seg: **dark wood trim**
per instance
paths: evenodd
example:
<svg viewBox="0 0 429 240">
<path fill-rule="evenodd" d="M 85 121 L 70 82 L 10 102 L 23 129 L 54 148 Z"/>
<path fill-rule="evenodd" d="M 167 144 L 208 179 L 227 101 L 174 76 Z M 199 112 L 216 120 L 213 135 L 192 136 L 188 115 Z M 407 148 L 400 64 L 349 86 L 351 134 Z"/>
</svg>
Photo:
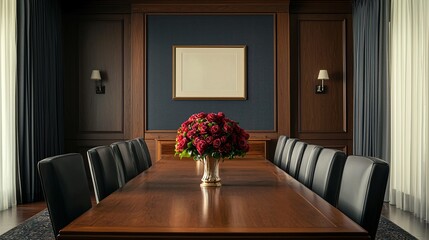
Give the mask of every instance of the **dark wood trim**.
<svg viewBox="0 0 429 240">
<path fill-rule="evenodd" d="M 290 126 L 291 116 L 290 89 L 290 66 L 289 37 L 289 13 L 277 13 L 276 29 L 277 35 L 276 44 L 277 42 L 276 49 L 277 49 L 276 53 L 277 59 L 276 63 L 277 75 L 276 74 L 277 82 L 277 119 L 278 127 L 277 129 L 278 135 L 284 135 L 291 136 Z"/>
<path fill-rule="evenodd" d="M 290 0 L 290 13 L 309 13 L 313 14 L 322 13 L 327 13 L 331 14 L 333 13 L 337 14 L 344 13 L 352 13 L 352 0 Z"/>
<path fill-rule="evenodd" d="M 132 12 L 151 13 L 237 13 L 241 12 L 252 13 L 259 13 L 263 12 L 267 13 L 280 12 L 289 12 L 289 0 L 269 0 L 265 1 L 255 0 L 219 0 L 215 1 L 209 0 L 185 0 L 181 1 L 167 0 L 163 1 L 151 0 L 147 0 L 142 3 L 137 3 L 132 5 Z"/>
<path fill-rule="evenodd" d="M 131 0 L 76 0 L 72 1 L 61 1 L 62 8 L 64 13 L 92 14 L 129 14 L 131 11 Z"/>
<path fill-rule="evenodd" d="M 146 73 L 145 66 L 145 44 L 145 30 L 144 32 L 145 18 L 142 13 L 133 13 L 131 16 L 131 30 L 132 28 L 131 37 L 131 85 L 131 105 L 132 111 L 130 124 L 131 126 L 131 132 L 130 137 L 133 138 L 141 136 L 144 136 L 145 116 L 145 101 L 146 103 L 145 92 Z"/>
<path fill-rule="evenodd" d="M 132 108 L 131 110 L 132 103 L 131 94 L 128 94 L 132 91 L 131 74 L 131 42 L 130 44 L 131 38 L 131 19 L 129 13 L 124 16 L 124 25 L 123 40 L 124 38 L 123 47 L 123 51 L 124 57 L 123 55 L 124 62 L 123 73 L 124 85 L 123 89 L 125 90 L 123 94 L 124 98 L 123 114 L 124 114 L 123 128 L 124 140 L 130 137 L 131 131 L 131 127 L 129 123 L 131 119 Z"/>
</svg>

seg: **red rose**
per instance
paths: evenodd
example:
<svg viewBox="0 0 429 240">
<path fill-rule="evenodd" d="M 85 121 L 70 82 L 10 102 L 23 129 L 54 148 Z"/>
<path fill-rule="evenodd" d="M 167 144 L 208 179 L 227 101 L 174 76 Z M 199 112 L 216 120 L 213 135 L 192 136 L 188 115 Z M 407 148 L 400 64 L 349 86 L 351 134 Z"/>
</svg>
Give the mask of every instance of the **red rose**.
<svg viewBox="0 0 429 240">
<path fill-rule="evenodd" d="M 203 112 L 199 112 L 201 113 L 196 114 L 196 117 L 202 119 L 200 118 L 205 118 L 206 116 L 207 115 Z"/>
<path fill-rule="evenodd" d="M 214 135 L 218 134 L 220 131 L 220 126 L 216 124 L 217 125 L 213 125 L 210 129 L 210 132 Z"/>
<path fill-rule="evenodd" d="M 227 142 L 227 137 L 226 136 L 222 136 L 221 139 L 222 144 L 223 143 Z"/>
<path fill-rule="evenodd" d="M 207 113 L 207 120 L 210 122 L 217 122 L 218 118 L 218 117 L 217 115 L 213 113 L 209 113 L 208 115 Z"/>
<path fill-rule="evenodd" d="M 194 138 L 196 133 L 196 131 L 195 130 L 191 130 L 187 132 L 186 136 L 190 139 Z"/>
<path fill-rule="evenodd" d="M 190 116 L 188 120 L 190 122 L 191 122 L 195 121 L 198 117 L 197 118 L 197 114 L 194 114 Z"/>
<path fill-rule="evenodd" d="M 233 130 L 232 126 L 228 123 L 226 123 L 225 125 L 224 123 L 223 129 L 226 133 L 230 134 L 234 131 Z"/>
<path fill-rule="evenodd" d="M 232 145 L 230 143 L 226 143 L 226 145 L 225 143 L 221 150 L 222 153 L 229 154 L 229 153 L 232 149 Z"/>
<path fill-rule="evenodd" d="M 244 150 L 247 144 L 248 146 L 247 139 L 243 137 L 241 137 L 238 142 L 238 144 L 239 148 L 243 150 L 243 148 Z"/>
<path fill-rule="evenodd" d="M 201 141 L 198 141 L 196 148 L 200 155 L 203 155 L 205 151 L 208 146 L 207 142 L 203 140 L 199 140 Z"/>
<path fill-rule="evenodd" d="M 176 151 L 180 151 L 180 152 L 187 148 L 187 144 L 188 142 L 186 138 L 184 138 L 179 141 L 178 142 L 176 146 Z"/>
<path fill-rule="evenodd" d="M 218 112 L 217 116 L 221 119 L 223 119 L 225 116 L 223 112 Z"/>
<path fill-rule="evenodd" d="M 188 129 L 188 127 L 191 122 L 189 121 L 185 121 L 185 122 L 181 124 L 181 128 L 184 129 Z"/>
<path fill-rule="evenodd" d="M 243 130 L 242 129 L 241 136 L 245 138 L 245 139 L 249 139 L 249 137 L 250 137 L 248 133 Z"/>
<path fill-rule="evenodd" d="M 177 135 L 176 140 L 177 142 L 181 141 L 184 137 L 182 134 L 178 134 L 180 135 Z"/>
<path fill-rule="evenodd" d="M 246 144 L 243 149 L 240 149 L 244 152 L 248 152 L 250 147 L 249 144 Z"/>
<path fill-rule="evenodd" d="M 208 126 L 204 123 L 200 123 L 198 127 L 198 131 L 199 130 L 201 134 L 206 134 L 208 129 Z"/>
<path fill-rule="evenodd" d="M 222 143 L 221 139 L 219 138 L 217 138 L 213 140 L 213 146 L 215 149 L 219 149 Z"/>
<path fill-rule="evenodd" d="M 208 144 L 212 144 L 213 142 L 213 137 L 212 136 L 208 136 L 205 140 Z"/>
</svg>

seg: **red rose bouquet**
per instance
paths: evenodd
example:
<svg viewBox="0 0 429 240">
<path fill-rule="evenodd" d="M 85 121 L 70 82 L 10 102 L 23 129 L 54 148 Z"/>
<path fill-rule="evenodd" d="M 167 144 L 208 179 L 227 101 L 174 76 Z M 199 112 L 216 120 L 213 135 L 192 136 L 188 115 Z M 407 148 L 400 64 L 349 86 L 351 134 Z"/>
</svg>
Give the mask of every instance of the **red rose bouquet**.
<svg viewBox="0 0 429 240">
<path fill-rule="evenodd" d="M 207 114 L 203 112 L 191 115 L 189 119 L 182 123 L 180 128 L 177 130 L 177 134 L 175 148 L 175 155 L 179 155 L 181 157 L 192 157 L 196 160 L 209 156 L 217 159 L 224 158 L 232 159 L 236 156 L 244 156 L 249 150 L 249 143 L 248 145 L 249 134 L 239 127 L 238 123 L 225 117 L 224 113 L 209 113 Z"/>
</svg>

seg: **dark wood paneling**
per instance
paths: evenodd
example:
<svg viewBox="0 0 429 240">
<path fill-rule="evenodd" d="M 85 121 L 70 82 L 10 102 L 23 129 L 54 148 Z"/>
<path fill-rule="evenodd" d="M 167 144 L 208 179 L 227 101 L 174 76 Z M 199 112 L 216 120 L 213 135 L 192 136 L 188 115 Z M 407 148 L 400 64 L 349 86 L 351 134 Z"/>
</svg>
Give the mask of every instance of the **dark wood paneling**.
<svg viewBox="0 0 429 240">
<path fill-rule="evenodd" d="M 345 33 L 345 18 L 337 21 L 309 20 L 300 20 L 298 25 L 299 31 L 299 79 L 298 83 L 299 101 L 299 110 L 298 114 L 299 124 L 298 126 L 299 132 L 345 132 L 347 129 L 346 122 L 345 105 L 347 104 L 346 87 L 346 74 L 345 69 L 346 59 L 345 48 L 346 44 Z M 320 80 L 316 80 L 320 69 L 327 69 L 329 74 L 329 79 L 324 83 L 327 88 L 327 92 L 323 94 L 315 94 L 315 86 L 320 84 Z"/>
<path fill-rule="evenodd" d="M 292 131 L 296 137 L 308 142 L 312 141 L 324 146 L 343 150 L 350 154 L 352 143 L 352 116 L 353 112 L 352 91 L 353 86 L 351 14 L 291 14 L 291 21 L 291 99 L 293 117 L 292 122 Z M 328 92 L 322 94 L 315 94 L 315 86 L 321 83 L 317 78 L 320 69 L 328 69 L 330 79 L 324 82 Z M 330 143 L 335 140 L 335 145 Z"/>
<path fill-rule="evenodd" d="M 123 112 L 124 88 L 123 67 L 124 69 L 123 58 L 123 21 L 113 20 L 86 20 L 80 21 L 78 29 L 79 42 L 78 46 L 79 52 L 79 119 L 78 130 L 80 133 L 91 132 L 123 132 L 124 121 Z M 105 85 L 106 94 L 95 94 L 95 88 L 96 82 L 89 79 L 92 69 L 99 69 L 100 71 L 102 84 Z"/>
<path fill-rule="evenodd" d="M 129 136 L 130 94 L 130 20 L 128 15 L 104 14 L 100 15 L 65 15 L 64 33 L 65 59 L 65 94 L 66 144 L 70 144 L 70 140 L 99 139 L 124 139 Z M 95 94 L 96 83 L 90 79 L 91 70 L 99 68 L 106 90 L 106 94 Z"/>
</svg>

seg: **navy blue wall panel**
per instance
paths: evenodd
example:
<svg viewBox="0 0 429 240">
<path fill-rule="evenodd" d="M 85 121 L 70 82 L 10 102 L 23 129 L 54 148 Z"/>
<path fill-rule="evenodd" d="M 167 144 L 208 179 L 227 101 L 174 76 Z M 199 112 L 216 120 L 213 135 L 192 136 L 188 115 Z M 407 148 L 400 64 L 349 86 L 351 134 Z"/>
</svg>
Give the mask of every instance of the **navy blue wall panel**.
<svg viewBox="0 0 429 240">
<path fill-rule="evenodd" d="M 148 15 L 147 20 L 147 117 L 147 130 L 176 130 L 191 114 L 199 112 L 224 112 L 229 118 L 239 122 L 241 127 L 247 130 L 274 130 L 274 95 L 275 91 L 274 82 L 274 15 Z M 172 45 L 247 45 L 247 100 L 172 100 L 172 49 Z"/>
</svg>

